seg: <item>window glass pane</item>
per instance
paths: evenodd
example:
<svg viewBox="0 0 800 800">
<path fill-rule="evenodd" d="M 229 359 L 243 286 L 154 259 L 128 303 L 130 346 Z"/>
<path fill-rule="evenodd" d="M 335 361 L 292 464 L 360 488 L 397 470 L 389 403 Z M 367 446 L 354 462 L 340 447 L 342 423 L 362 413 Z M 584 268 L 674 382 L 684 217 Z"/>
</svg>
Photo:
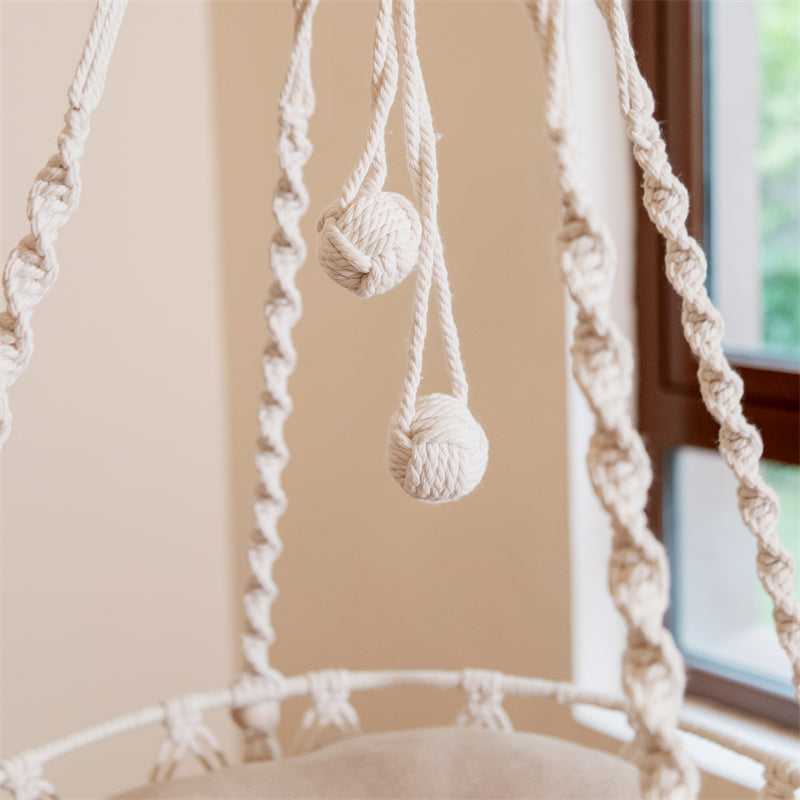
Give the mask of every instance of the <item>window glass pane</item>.
<svg viewBox="0 0 800 800">
<path fill-rule="evenodd" d="M 800 4 L 795 0 L 763 0 L 732 3 L 727 0 L 713 0 L 705 4 L 705 96 L 706 240 L 708 244 L 714 298 L 726 318 L 726 345 L 730 351 L 800 360 Z"/>
<path fill-rule="evenodd" d="M 734 479 L 717 452 L 685 447 L 675 452 L 673 464 L 673 522 L 670 546 L 674 578 L 674 628 L 678 643 L 691 665 L 792 697 L 790 663 L 779 644 L 773 626 L 770 601 L 755 575 L 756 542 L 739 519 Z M 763 476 L 777 492 L 781 501 L 780 537 L 796 558 L 800 555 L 800 467 L 772 462 L 762 464 Z"/>
</svg>

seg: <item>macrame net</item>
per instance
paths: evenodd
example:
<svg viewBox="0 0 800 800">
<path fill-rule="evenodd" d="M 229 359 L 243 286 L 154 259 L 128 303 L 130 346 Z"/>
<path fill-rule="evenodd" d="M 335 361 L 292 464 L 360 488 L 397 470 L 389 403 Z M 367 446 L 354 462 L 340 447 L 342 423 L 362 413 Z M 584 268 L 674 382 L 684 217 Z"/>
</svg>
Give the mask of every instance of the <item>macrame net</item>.
<svg viewBox="0 0 800 800">
<path fill-rule="evenodd" d="M 273 280 L 266 306 L 269 341 L 262 360 L 265 388 L 258 411 L 256 526 L 248 550 L 251 578 L 245 595 L 244 672 L 231 688 L 173 699 L 7 759 L 0 764 L 0 785 L 19 800 L 55 797 L 55 789 L 41 774 L 45 763 L 94 742 L 148 725 L 162 724 L 167 732 L 150 776 L 153 781 L 169 779 L 185 755 L 194 756 L 208 771 L 228 764 L 203 715 L 212 708 L 229 707 L 245 735 L 245 759 L 277 758 L 281 753 L 276 734 L 282 700 L 307 695 L 310 701 L 291 750 L 298 753 L 313 748 L 327 727 L 354 734 L 361 726 L 350 694 L 400 685 L 420 685 L 464 692 L 464 706 L 455 723 L 502 731 L 513 727 L 502 705 L 505 695 L 549 698 L 564 704 L 580 703 L 625 712 L 634 733 L 631 755 L 639 767 L 644 798 L 696 798 L 700 782 L 679 730 L 702 736 L 765 765 L 764 799 L 791 798 L 800 781 L 799 765 L 680 718 L 685 681 L 683 661 L 663 620 L 670 592 L 666 551 L 648 527 L 645 509 L 652 472 L 649 458 L 629 413 L 633 366 L 632 347 L 612 319 L 609 305 L 615 253 L 607 228 L 592 207 L 582 179 L 568 84 L 563 0 L 527 0 L 525 5 L 541 48 L 546 79 L 545 119 L 554 150 L 562 220 L 556 237 L 561 277 L 577 309 L 571 353 L 573 374 L 595 419 L 586 460 L 592 487 L 610 519 L 613 533 L 608 573 L 609 590 L 628 631 L 622 661 L 622 698 L 605 697 L 568 684 L 481 670 L 323 671 L 287 677 L 271 665 L 269 651 L 275 637 L 270 614 L 278 590 L 271 573 L 282 548 L 277 526 L 288 502 L 280 479 L 289 455 L 282 430 L 292 408 L 287 384 L 297 362 L 291 333 L 302 312 L 295 276 L 308 255 L 299 225 L 310 204 L 302 173 L 312 151 L 308 133 L 314 102 L 310 62 L 313 17 L 319 0 L 293 0 L 295 20 L 291 57 L 279 103 L 278 155 L 281 171 L 272 206 L 277 225 L 269 254 Z M 370 126 L 359 162 L 319 221 L 319 260 L 332 279 L 362 299 L 385 293 L 416 270 L 409 351 L 398 410 L 390 422 L 388 462 L 391 475 L 409 495 L 428 503 L 451 502 L 470 492 L 481 480 L 489 458 L 486 435 L 468 409 L 468 393 L 437 217 L 438 183 L 435 130 L 417 50 L 414 0 L 379 0 L 372 61 Z M 620 108 L 644 181 L 643 203 L 666 244 L 666 274 L 681 299 L 684 336 L 699 362 L 698 377 L 703 400 L 720 427 L 720 452 L 735 476 L 740 515 L 757 542 L 757 574 L 771 599 L 778 637 L 792 664 L 795 690 L 800 697 L 800 623 L 794 590 L 794 562 L 777 535 L 778 500 L 760 476 L 761 438 L 742 413 L 742 380 L 731 368 L 722 349 L 722 319 L 705 289 L 707 267 L 702 249 L 687 232 L 688 194 L 669 166 L 650 91 L 636 63 L 621 0 L 595 0 L 613 43 Z M 56 153 L 36 178 L 27 204 L 31 231 L 10 254 L 2 277 L 7 309 L 0 316 L 0 447 L 12 428 L 7 392 L 28 365 L 33 348 L 32 311 L 53 285 L 59 269 L 54 246 L 59 230 L 76 210 L 80 194 L 80 160 L 126 5 L 125 0 L 99 0 L 69 96 L 69 108 Z M 430 298 L 433 291 L 451 385 L 449 394 L 419 395 Z M 384 191 L 388 171 L 384 129 L 401 86 L 406 162 L 414 197 Z"/>
</svg>

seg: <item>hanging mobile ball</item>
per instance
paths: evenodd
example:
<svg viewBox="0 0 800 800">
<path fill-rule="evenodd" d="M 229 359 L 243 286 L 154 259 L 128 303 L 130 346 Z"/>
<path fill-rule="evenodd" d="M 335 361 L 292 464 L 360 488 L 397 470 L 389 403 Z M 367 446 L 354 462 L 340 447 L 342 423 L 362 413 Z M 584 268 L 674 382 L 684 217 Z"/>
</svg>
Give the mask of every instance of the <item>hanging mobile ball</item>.
<svg viewBox="0 0 800 800">
<path fill-rule="evenodd" d="M 408 433 L 402 430 L 396 413 L 389 428 L 388 463 L 391 475 L 411 497 L 434 505 L 457 500 L 469 494 L 482 481 L 488 462 L 488 441 L 483 429 L 473 416 L 464 402 L 450 395 L 436 393 L 422 396 L 417 400 L 415 413 Z"/>
<path fill-rule="evenodd" d="M 401 194 L 381 191 L 360 193 L 343 210 L 338 202 L 327 208 L 319 222 L 318 256 L 321 266 L 332 279 L 358 296 L 365 298 L 384 293 L 401 282 L 417 264 L 421 234 L 421 225 L 419 215 L 412 202 Z"/>
</svg>

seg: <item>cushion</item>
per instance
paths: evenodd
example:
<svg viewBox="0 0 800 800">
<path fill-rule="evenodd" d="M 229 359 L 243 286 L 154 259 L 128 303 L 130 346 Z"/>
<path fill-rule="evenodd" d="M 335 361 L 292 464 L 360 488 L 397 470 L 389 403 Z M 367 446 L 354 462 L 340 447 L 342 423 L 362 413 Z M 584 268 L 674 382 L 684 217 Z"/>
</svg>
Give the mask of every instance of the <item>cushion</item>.
<svg viewBox="0 0 800 800">
<path fill-rule="evenodd" d="M 221 798 L 244 800 L 250 798 L 295 800 L 325 798 L 341 800 L 362 798 L 408 800 L 487 798 L 542 800 L 627 800 L 639 797 L 637 768 L 618 757 L 550 737 L 520 732 L 498 732 L 472 728 L 428 728 L 386 733 L 363 734 L 339 740 L 313 752 L 276 761 L 248 764 L 198 776 L 149 785 L 118 796 L 116 800 L 175 798 L 214 800 Z"/>
</svg>

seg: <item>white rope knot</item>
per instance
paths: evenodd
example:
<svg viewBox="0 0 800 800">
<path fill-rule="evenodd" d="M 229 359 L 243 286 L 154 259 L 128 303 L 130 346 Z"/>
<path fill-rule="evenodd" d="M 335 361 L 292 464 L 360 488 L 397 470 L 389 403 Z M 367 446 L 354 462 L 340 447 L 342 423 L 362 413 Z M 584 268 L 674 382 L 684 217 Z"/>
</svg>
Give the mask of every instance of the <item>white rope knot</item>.
<svg viewBox="0 0 800 800">
<path fill-rule="evenodd" d="M 488 463 L 488 441 L 483 429 L 473 416 L 464 402 L 450 395 L 435 393 L 421 396 L 416 403 L 416 411 L 408 431 L 402 430 L 397 413 L 393 418 L 390 428 L 388 454 L 389 469 L 392 476 L 410 496 L 428 503 L 437 504 L 457 500 L 468 494 L 481 482 Z"/>
<path fill-rule="evenodd" d="M 149 778 L 150 782 L 158 782 L 171 778 L 187 752 L 195 756 L 207 771 L 212 771 L 217 768 L 227 766 L 227 761 L 218 740 L 208 727 L 203 724 L 199 697 L 195 695 L 188 695 L 168 700 L 164 704 L 165 719 L 164 724 L 167 730 L 167 737 L 161 746 Z"/>
<path fill-rule="evenodd" d="M 276 670 L 270 668 L 265 675 L 245 674 L 233 687 L 233 704 L 232 715 L 236 723 L 245 731 L 246 761 L 260 761 L 280 758 L 282 754 L 276 732 L 281 718 L 281 703 L 284 695 L 286 682 L 284 676 Z"/>
<path fill-rule="evenodd" d="M 421 234 L 421 225 L 419 215 L 412 202 L 402 195 L 392 192 L 360 192 L 343 210 L 337 201 L 325 211 L 319 222 L 318 256 L 321 265 L 333 280 L 358 296 L 364 298 L 383 293 L 397 285 L 407 276 L 417 263 Z"/>
<path fill-rule="evenodd" d="M 0 765 L 3 775 L 0 787 L 10 793 L 15 800 L 53 800 L 57 797 L 54 787 L 42 777 L 42 766 L 38 761 L 25 754 L 21 754 L 3 761 Z"/>
<path fill-rule="evenodd" d="M 461 685 L 467 697 L 467 702 L 457 718 L 456 725 L 474 727 L 500 731 L 513 731 L 513 726 L 506 712 L 501 705 L 504 697 L 503 686 L 504 675 L 499 672 L 484 670 L 465 670 Z"/>
<path fill-rule="evenodd" d="M 357 713 L 349 701 L 350 693 L 350 674 L 345 670 L 327 670 L 307 674 L 311 687 L 311 705 L 304 714 L 293 745 L 293 751 L 298 753 L 310 750 L 318 741 L 323 730 L 327 727 L 334 727 L 346 735 L 360 733 L 361 727 Z"/>
</svg>

